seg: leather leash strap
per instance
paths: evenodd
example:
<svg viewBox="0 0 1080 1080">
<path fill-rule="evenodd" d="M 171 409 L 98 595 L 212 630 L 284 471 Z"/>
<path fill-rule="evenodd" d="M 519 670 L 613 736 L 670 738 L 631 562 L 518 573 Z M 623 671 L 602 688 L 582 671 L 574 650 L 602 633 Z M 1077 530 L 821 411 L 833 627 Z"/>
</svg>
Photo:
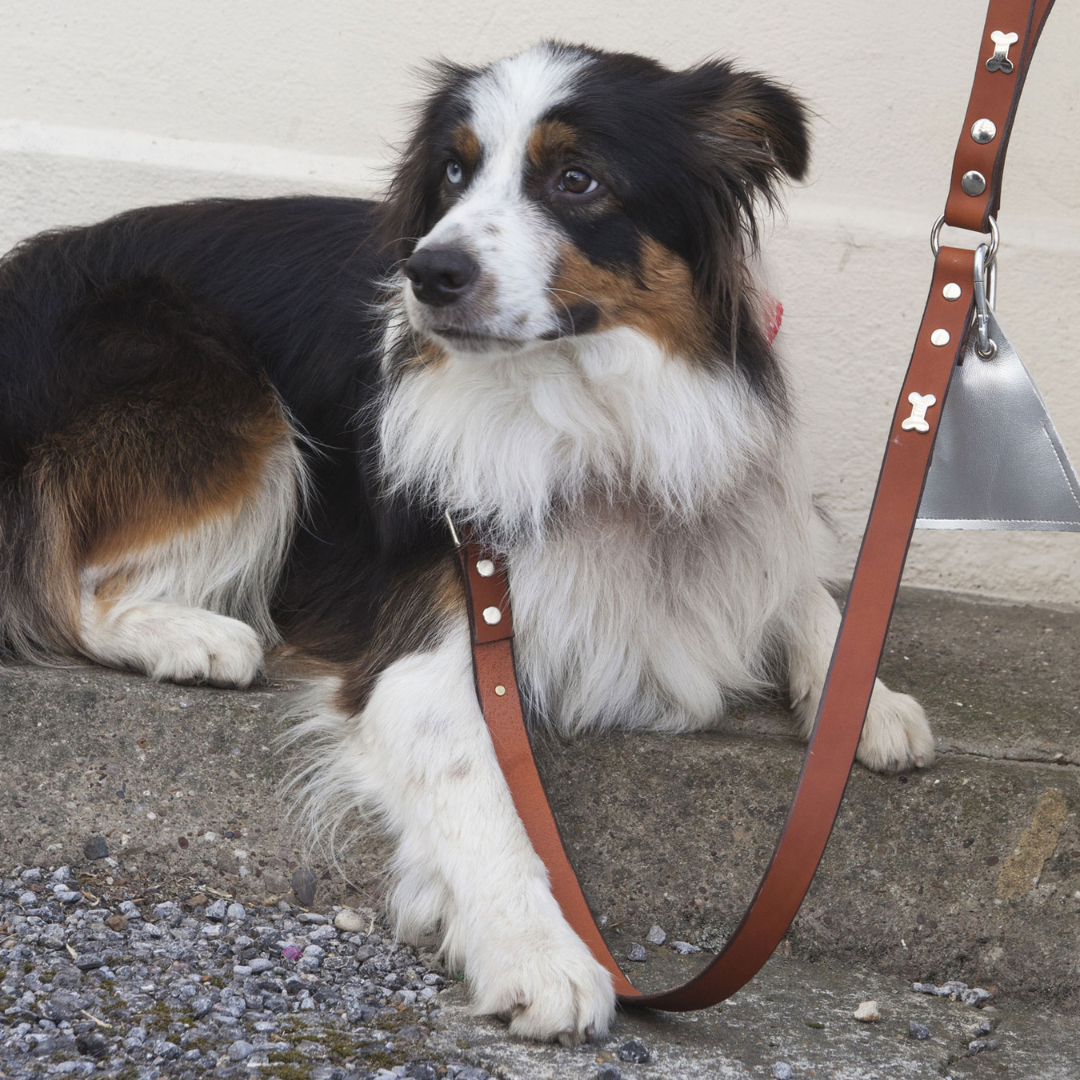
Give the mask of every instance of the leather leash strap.
<svg viewBox="0 0 1080 1080">
<path fill-rule="evenodd" d="M 603 941 L 568 859 L 538 773 L 524 723 L 514 670 L 509 586 L 503 560 L 467 536 L 460 549 L 467 587 L 477 691 L 497 756 L 531 842 L 547 868 L 553 892 L 567 920 L 611 974 L 621 1004 L 672 1010 L 704 1009 L 734 994 L 757 973 L 784 937 L 810 885 L 832 829 L 854 759 L 893 608 L 952 371 L 960 357 L 973 312 L 974 251 L 940 247 L 927 302 L 893 421 L 879 480 L 831 665 L 793 803 L 773 856 L 750 905 L 724 949 L 697 976 L 678 988 L 648 995 L 634 989 Z M 983 163 L 985 148 L 968 134 L 975 119 L 991 119 L 1000 135 L 988 145 L 993 162 L 986 193 L 968 205 L 952 192 L 948 205 L 960 207 L 947 222 L 982 231 L 991 210 L 997 208 L 1005 147 L 1025 71 L 1052 0 L 991 0 L 972 97 L 954 166 L 954 178 Z M 991 35 L 995 30 L 1019 35 L 1011 71 L 987 70 L 986 61 L 995 54 Z M 946 285 L 959 287 L 956 299 L 945 299 Z"/>
</svg>

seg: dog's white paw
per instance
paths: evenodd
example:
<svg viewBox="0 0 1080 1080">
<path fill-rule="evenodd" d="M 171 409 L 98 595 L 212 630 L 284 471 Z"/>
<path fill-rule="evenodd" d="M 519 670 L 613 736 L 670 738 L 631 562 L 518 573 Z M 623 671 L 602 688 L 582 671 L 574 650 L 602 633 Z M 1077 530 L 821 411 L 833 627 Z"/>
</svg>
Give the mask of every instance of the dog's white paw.
<svg viewBox="0 0 1080 1080">
<path fill-rule="evenodd" d="M 263 650 L 257 634 L 250 626 L 238 620 L 208 612 L 198 611 L 185 628 L 190 633 L 178 647 L 163 652 L 152 674 L 156 678 L 163 678 L 178 682 L 203 682 L 222 687 L 247 687 L 258 675 L 263 663 Z"/>
<path fill-rule="evenodd" d="M 566 925 L 551 932 L 525 932 L 502 944 L 502 949 L 488 947 L 483 962 L 470 970 L 474 1011 L 480 1014 L 495 1014 L 508 1019 L 511 1033 L 518 1037 L 570 1045 L 606 1034 L 614 1015 L 615 997 L 610 974 L 594 959 L 585 944 Z"/>
<path fill-rule="evenodd" d="M 935 747 L 933 736 L 922 706 L 910 695 L 894 692 L 877 679 L 857 752 L 858 762 L 873 770 L 891 772 L 928 766 L 934 761 Z"/>
<path fill-rule="evenodd" d="M 263 665 L 263 650 L 258 635 L 249 625 L 236 619 L 199 609 L 181 609 L 167 619 L 149 618 L 144 626 L 143 659 L 146 672 L 154 679 L 184 684 L 203 683 L 223 687 L 247 687 L 258 675 Z"/>
</svg>

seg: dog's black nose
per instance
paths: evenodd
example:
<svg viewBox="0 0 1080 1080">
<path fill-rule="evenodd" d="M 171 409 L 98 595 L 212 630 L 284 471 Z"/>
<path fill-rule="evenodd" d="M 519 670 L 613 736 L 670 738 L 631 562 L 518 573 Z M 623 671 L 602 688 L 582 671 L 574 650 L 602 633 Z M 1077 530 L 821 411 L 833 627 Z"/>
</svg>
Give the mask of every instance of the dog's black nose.
<svg viewBox="0 0 1080 1080">
<path fill-rule="evenodd" d="M 444 306 L 457 302 L 467 293 L 479 270 L 478 263 L 462 248 L 442 247 L 431 247 L 415 251 L 404 264 L 404 273 L 411 282 L 414 293 L 418 300 L 425 304 L 433 306 Z"/>
</svg>

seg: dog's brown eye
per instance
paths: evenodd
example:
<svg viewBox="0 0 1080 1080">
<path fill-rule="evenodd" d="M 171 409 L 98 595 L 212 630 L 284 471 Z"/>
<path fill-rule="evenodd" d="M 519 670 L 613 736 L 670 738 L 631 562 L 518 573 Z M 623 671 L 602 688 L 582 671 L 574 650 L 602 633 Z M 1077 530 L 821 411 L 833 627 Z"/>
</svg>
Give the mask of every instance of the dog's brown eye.
<svg viewBox="0 0 1080 1080">
<path fill-rule="evenodd" d="M 580 169 L 572 168 L 564 171 L 560 176 L 558 182 L 558 190 L 577 195 L 588 194 L 597 189 L 599 185 L 595 179 L 586 172 Z"/>
</svg>

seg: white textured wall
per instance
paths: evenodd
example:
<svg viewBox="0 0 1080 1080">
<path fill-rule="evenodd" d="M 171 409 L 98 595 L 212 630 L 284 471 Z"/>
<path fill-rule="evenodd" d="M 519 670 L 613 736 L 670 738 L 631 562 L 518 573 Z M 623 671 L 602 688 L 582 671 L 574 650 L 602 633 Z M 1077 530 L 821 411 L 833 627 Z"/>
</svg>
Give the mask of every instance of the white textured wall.
<svg viewBox="0 0 1080 1080">
<path fill-rule="evenodd" d="M 800 387 L 817 482 L 842 527 L 852 557 L 869 504 L 889 417 L 925 298 L 930 269 L 927 234 L 944 201 L 953 149 L 963 116 L 984 12 L 979 0 L 869 4 L 862 0 L 698 0 L 518 3 L 237 0 L 137 3 L 127 0 L 5 0 L 0 9 L 0 242 L 5 246 L 42 227 L 88 221 L 125 207 L 209 194 L 256 194 L 302 190 L 368 193 L 379 183 L 390 147 L 402 138 L 419 84 L 415 67 L 425 56 L 484 62 L 547 36 L 645 52 L 677 66 L 713 53 L 732 55 L 799 88 L 817 113 L 815 163 L 809 184 L 792 194 L 789 214 L 774 227 L 768 248 L 786 315 L 781 345 L 792 361 Z M 1061 0 L 1048 26 L 1027 86 L 1012 146 L 1003 202 L 999 315 L 1042 389 L 1065 441 L 1080 457 L 1080 366 L 1070 327 L 1080 335 L 1080 141 L 1078 134 L 1080 7 Z M 1051 534 L 917 533 L 906 581 L 1073 605 L 1080 604 L 1080 536 Z"/>
</svg>

